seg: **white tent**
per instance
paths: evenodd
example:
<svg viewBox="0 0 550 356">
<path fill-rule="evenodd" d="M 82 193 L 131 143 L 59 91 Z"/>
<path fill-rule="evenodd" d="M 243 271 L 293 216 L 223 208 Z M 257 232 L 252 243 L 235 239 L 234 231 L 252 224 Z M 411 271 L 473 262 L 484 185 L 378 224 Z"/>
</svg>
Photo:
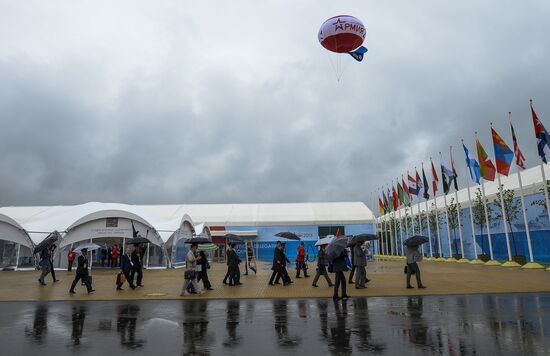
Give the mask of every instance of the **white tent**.
<svg viewBox="0 0 550 356">
<path fill-rule="evenodd" d="M 29 236 L 26 232 L 15 220 L 4 214 L 0 214 L 0 269 L 8 267 L 11 268 L 16 268 L 20 266 L 28 266 L 32 265 L 32 253 L 33 243 Z"/>
</svg>

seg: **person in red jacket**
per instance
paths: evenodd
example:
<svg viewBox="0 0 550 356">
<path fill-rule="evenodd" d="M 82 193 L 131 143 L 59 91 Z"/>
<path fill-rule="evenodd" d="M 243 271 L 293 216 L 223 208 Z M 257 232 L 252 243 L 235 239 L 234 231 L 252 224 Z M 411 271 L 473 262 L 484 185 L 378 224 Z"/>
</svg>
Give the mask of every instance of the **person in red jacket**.
<svg viewBox="0 0 550 356">
<path fill-rule="evenodd" d="M 67 256 L 68 262 L 68 271 L 71 272 L 72 270 L 73 263 L 76 257 L 76 252 L 74 247 L 72 247 L 69 251 Z"/>
<path fill-rule="evenodd" d="M 111 267 L 118 267 L 119 249 L 117 245 L 116 244 L 112 247 L 111 252 L 111 257 L 112 263 Z"/>
<path fill-rule="evenodd" d="M 303 270 L 304 272 L 304 276 L 305 278 L 309 277 L 307 273 L 307 265 L 305 261 L 307 256 L 304 248 L 305 244 L 303 241 L 299 246 L 298 248 L 298 252 L 296 260 L 297 264 L 296 269 L 296 278 L 301 278 L 300 275 L 300 271 Z"/>
</svg>

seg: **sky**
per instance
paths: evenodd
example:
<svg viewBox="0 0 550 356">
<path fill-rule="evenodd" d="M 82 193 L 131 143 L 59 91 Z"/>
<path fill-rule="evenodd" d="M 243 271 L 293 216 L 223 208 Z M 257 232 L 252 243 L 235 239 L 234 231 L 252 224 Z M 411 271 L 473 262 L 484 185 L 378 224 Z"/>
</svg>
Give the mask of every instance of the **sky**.
<svg viewBox="0 0 550 356">
<path fill-rule="evenodd" d="M 0 1 L 0 206 L 76 204 L 93 201 L 139 204 L 187 203 L 256 203 L 358 201 L 371 202 L 371 193 L 433 158 L 438 165 L 440 150 L 447 162 L 452 145 L 461 185 L 465 186 L 462 138 L 473 151 L 475 130 L 492 158 L 489 123 L 512 145 L 507 113 L 511 110 L 518 139 L 530 167 L 539 163 L 528 102 L 531 97 L 541 120 L 550 128 L 550 3 L 544 0 L 508 1 L 364 1 L 283 0 L 243 1 Z M 364 45 L 370 50 L 360 64 L 347 55 L 330 54 L 317 41 L 317 31 L 326 18 L 345 13 L 361 19 L 368 29 Z M 331 64 L 337 61 L 345 68 L 340 81 Z"/>
</svg>

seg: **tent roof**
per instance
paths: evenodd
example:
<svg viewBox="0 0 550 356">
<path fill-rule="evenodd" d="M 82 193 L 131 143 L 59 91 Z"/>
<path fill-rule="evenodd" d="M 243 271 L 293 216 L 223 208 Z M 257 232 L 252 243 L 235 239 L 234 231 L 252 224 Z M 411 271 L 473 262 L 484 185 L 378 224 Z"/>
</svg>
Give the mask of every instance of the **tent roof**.
<svg viewBox="0 0 550 356">
<path fill-rule="evenodd" d="M 39 242 L 52 231 L 63 232 L 89 221 L 106 217 L 121 217 L 136 220 L 159 231 L 163 239 L 179 228 L 184 221 L 188 221 L 190 225 L 194 226 L 193 221 L 203 223 L 209 226 L 261 226 L 290 225 L 357 224 L 374 223 L 374 215 L 364 203 L 360 202 L 252 204 L 208 204 L 154 205 L 133 205 L 114 203 L 89 202 L 81 205 L 65 206 L 6 207 L 0 208 L 0 214 L 4 214 L 18 224 L 30 234 L 35 243 Z"/>
</svg>

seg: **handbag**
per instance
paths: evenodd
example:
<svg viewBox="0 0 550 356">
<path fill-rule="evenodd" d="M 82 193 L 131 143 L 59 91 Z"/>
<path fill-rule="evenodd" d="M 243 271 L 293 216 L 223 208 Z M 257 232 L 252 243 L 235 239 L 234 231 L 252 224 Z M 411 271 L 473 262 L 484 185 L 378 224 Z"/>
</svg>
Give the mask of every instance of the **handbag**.
<svg viewBox="0 0 550 356">
<path fill-rule="evenodd" d="M 407 274 L 408 270 L 408 266 L 405 266 L 404 269 L 404 274 Z M 416 271 L 415 273 L 415 270 L 412 270 L 411 273 L 411 275 L 415 275 Z"/>
<path fill-rule="evenodd" d="M 184 273 L 184 279 L 189 280 L 195 279 L 195 271 L 190 270 L 186 270 Z"/>
<path fill-rule="evenodd" d="M 125 283 L 126 282 L 126 278 L 123 272 L 119 272 L 117 275 L 117 282 L 116 280 L 117 285 L 121 285 Z"/>
<path fill-rule="evenodd" d="M 328 268 L 328 272 L 330 273 L 334 273 L 334 271 L 333 264 L 331 263 L 329 263 Z"/>
</svg>

